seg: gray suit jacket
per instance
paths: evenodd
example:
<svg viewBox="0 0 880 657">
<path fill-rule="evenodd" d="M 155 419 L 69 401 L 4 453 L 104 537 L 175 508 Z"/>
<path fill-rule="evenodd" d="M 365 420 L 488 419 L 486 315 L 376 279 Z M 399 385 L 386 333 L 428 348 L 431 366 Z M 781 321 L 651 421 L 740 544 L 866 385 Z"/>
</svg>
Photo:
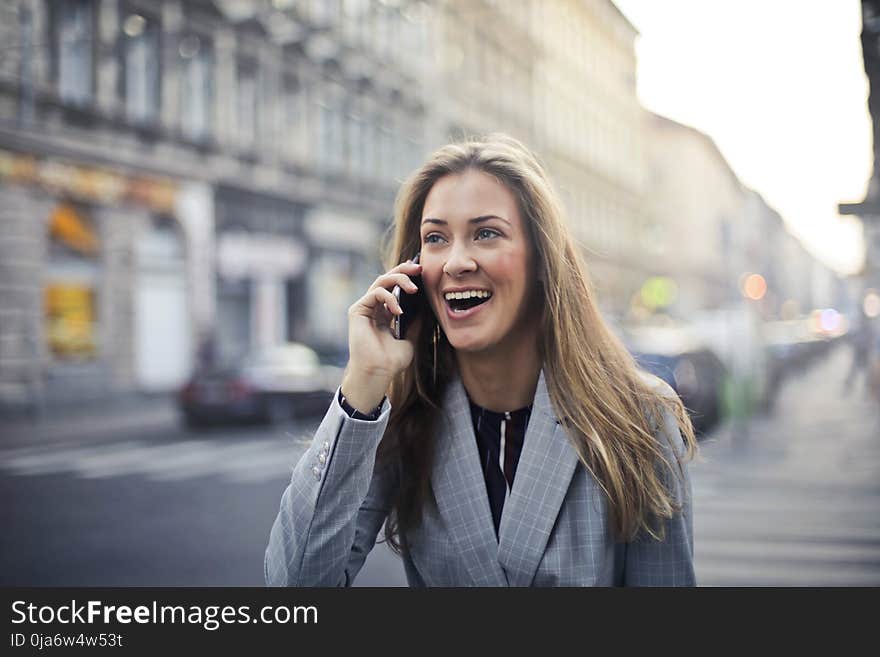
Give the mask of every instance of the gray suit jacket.
<svg viewBox="0 0 880 657">
<path fill-rule="evenodd" d="M 674 486 L 677 499 L 683 503 L 683 512 L 666 523 L 666 540 L 659 542 L 644 535 L 629 543 L 616 543 L 609 529 L 606 499 L 594 478 L 580 463 L 571 442 L 555 416 L 542 371 L 512 491 L 505 502 L 497 540 L 480 464 L 466 394 L 459 379 L 450 385 L 445 396 L 431 482 L 437 505 L 426 508 L 420 527 L 408 535 L 404 564 L 410 586 L 547 586 L 632 585 L 665 586 L 694 585 L 690 476 Z M 387 400 L 377 421 L 352 420 L 334 400 L 319 427 L 313 442 L 294 468 L 290 484 L 284 492 L 265 555 L 265 579 L 269 586 L 350 586 L 362 566 L 387 515 L 397 484 L 393 468 L 376 468 L 375 454 L 391 413 Z M 684 447 L 673 415 L 663 418 L 661 429 L 680 453 Z"/>
</svg>

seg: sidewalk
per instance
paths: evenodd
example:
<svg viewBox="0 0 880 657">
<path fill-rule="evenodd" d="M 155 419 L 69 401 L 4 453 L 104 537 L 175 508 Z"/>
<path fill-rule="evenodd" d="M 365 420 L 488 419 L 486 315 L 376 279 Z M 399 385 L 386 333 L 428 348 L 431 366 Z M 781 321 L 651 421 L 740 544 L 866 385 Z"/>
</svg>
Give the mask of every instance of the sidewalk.
<svg viewBox="0 0 880 657">
<path fill-rule="evenodd" d="M 88 403 L 63 409 L 53 409 L 40 418 L 0 418 L 0 446 L 9 448 L 69 443 L 73 441 L 84 442 L 96 442 L 112 440 L 122 434 L 141 431 L 153 432 L 174 429 L 179 422 L 175 399 L 169 395 L 155 396 L 135 396 Z"/>
</svg>

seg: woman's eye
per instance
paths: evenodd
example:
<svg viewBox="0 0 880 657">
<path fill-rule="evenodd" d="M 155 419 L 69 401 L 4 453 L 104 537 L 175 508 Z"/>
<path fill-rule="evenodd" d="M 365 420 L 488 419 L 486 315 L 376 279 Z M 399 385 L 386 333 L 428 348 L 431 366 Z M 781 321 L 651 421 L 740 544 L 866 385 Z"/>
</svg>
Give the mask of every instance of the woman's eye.
<svg viewBox="0 0 880 657">
<path fill-rule="evenodd" d="M 489 239 L 500 236 L 499 232 L 493 229 L 487 228 L 481 228 L 477 233 L 477 239 Z"/>
<path fill-rule="evenodd" d="M 438 243 L 443 240 L 442 236 L 436 233 L 432 233 L 425 236 L 423 240 L 425 244 Z"/>
</svg>

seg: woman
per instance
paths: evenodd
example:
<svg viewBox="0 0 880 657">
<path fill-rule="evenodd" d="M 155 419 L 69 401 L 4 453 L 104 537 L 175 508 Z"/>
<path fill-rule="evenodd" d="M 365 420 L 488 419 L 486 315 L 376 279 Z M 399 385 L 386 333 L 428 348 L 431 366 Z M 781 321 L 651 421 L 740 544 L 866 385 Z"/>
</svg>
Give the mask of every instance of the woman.
<svg viewBox="0 0 880 657">
<path fill-rule="evenodd" d="M 519 142 L 502 134 L 482 140 L 449 145 L 436 152 L 403 186 L 396 201 L 394 240 L 389 264 L 400 263 L 378 278 L 349 311 L 350 359 L 339 391 L 307 452 L 296 465 L 271 533 L 264 564 L 268 585 L 350 585 L 384 525 L 386 539 L 402 555 L 409 583 L 416 586 L 467 586 L 694 585 L 690 485 L 685 464 L 697 450 L 692 427 L 677 396 L 659 380 L 641 373 L 599 315 L 578 250 L 566 227 L 563 208 L 536 158 Z M 424 300 L 421 311 L 412 311 L 405 339 L 394 339 L 388 325 L 403 312 L 393 287 Z"/>
</svg>

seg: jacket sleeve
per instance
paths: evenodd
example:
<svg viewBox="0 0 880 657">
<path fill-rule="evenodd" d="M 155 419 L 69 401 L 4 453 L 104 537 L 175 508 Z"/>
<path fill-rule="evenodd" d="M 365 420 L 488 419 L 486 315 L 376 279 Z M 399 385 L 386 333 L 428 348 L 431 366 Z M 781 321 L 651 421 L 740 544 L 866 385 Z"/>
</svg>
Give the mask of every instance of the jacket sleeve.
<svg viewBox="0 0 880 657">
<path fill-rule="evenodd" d="M 692 501 L 692 488 L 687 464 L 682 463 L 683 476 L 679 476 L 676 457 L 680 457 L 684 452 L 685 447 L 674 415 L 668 410 L 664 415 L 658 437 L 666 457 L 675 469 L 675 473 L 665 472 L 664 479 L 676 502 L 681 505 L 681 510 L 665 522 L 665 540 L 658 541 L 646 533 L 640 533 L 635 539 L 624 546 L 625 554 L 623 580 L 624 586 L 653 586 L 658 587 L 695 586 Z"/>
<path fill-rule="evenodd" d="M 349 418 L 335 397 L 309 447 L 294 467 L 290 483 L 282 495 L 280 508 L 271 530 L 264 560 L 264 573 L 267 586 L 350 586 L 363 564 L 387 515 L 397 484 L 394 467 L 376 468 L 376 452 L 390 415 L 390 405 L 386 399 L 376 422 Z"/>
</svg>

